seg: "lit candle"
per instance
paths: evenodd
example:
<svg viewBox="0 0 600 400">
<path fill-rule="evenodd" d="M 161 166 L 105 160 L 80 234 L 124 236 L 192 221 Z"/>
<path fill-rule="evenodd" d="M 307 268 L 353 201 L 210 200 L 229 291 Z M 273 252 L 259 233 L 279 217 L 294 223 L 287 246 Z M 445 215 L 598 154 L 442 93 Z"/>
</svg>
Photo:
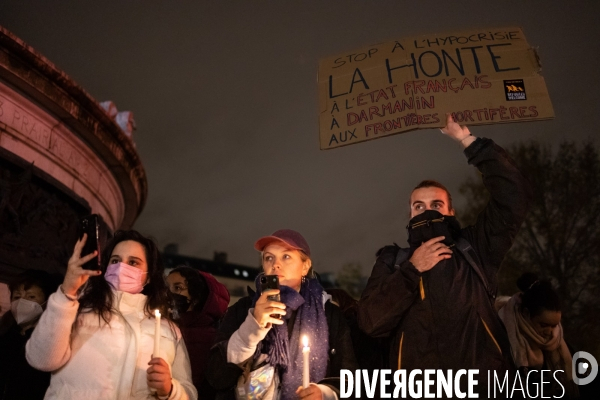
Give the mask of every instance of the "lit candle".
<svg viewBox="0 0 600 400">
<path fill-rule="evenodd" d="M 305 334 L 302 339 L 303 345 L 303 388 L 307 388 L 308 387 L 310 383 L 309 360 L 310 349 L 308 346 L 308 338 Z"/>
<path fill-rule="evenodd" d="M 155 328 L 154 345 L 153 358 L 158 357 L 159 357 L 160 347 L 160 336 L 161 315 L 158 309 L 156 309 L 155 312 Z"/>
</svg>

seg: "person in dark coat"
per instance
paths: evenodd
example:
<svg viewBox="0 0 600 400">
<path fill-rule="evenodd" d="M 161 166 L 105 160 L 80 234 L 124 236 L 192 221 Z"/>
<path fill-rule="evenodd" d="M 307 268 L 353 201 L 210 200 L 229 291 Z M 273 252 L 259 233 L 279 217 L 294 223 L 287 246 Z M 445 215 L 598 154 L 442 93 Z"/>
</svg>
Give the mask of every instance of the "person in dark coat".
<svg viewBox="0 0 600 400">
<path fill-rule="evenodd" d="M 174 305 L 172 310 L 174 319 L 179 325 L 189 354 L 192 371 L 192 380 L 198 390 L 199 400 L 214 398 L 214 390 L 205 382 L 205 370 L 208 359 L 208 353 L 213 344 L 217 331 L 219 323 L 226 311 L 229 304 L 230 296 L 225 286 L 216 280 L 212 275 L 189 267 L 181 266 L 170 271 L 167 277 L 167 282 L 174 301 Z"/>
<path fill-rule="evenodd" d="M 396 245 L 383 247 L 378 253 L 375 265 L 358 305 L 358 324 L 364 332 L 374 337 L 386 337 L 390 339 L 389 368 L 410 370 L 419 369 L 439 369 L 444 370 L 479 369 L 479 392 L 483 392 L 488 370 L 493 370 L 503 377 L 505 372 L 513 369 L 506 332 L 494 309 L 493 302 L 497 285 L 497 272 L 526 215 L 532 196 L 529 184 L 503 149 L 491 140 L 472 136 L 467 128 L 459 126 L 448 113 L 446 124 L 442 131 L 461 145 L 469 163 L 481 172 L 484 184 L 491 198 L 474 225 L 462 229 L 455 218 L 450 194 L 444 186 L 434 181 L 424 181 L 415 188 L 410 196 L 409 248 L 402 249 Z"/>
<path fill-rule="evenodd" d="M 219 391 L 217 399 L 233 399 L 260 398 L 266 400 L 302 398 L 309 400 L 326 400 L 339 398 L 340 369 L 355 369 L 357 365 L 353 353 L 350 332 L 343 315 L 339 308 L 330 302 L 330 296 L 325 292 L 312 272 L 309 246 L 305 239 L 297 232 L 285 228 L 255 242 L 255 248 L 261 252 L 264 274 L 257 277 L 257 292 L 249 291 L 249 296 L 242 298 L 228 310 L 217 335 L 216 344 L 211 350 L 207 375 L 209 382 Z M 303 349 L 300 338 L 305 336 L 308 340 L 309 352 L 309 385 L 303 385 Z M 261 279 L 277 275 L 281 289 L 261 289 Z M 270 297 L 280 295 L 280 301 Z"/>
<path fill-rule="evenodd" d="M 2 328 L 0 332 L 0 381 L 0 400 L 21 399 L 43 399 L 50 382 L 50 373 L 37 370 L 29 365 L 25 357 L 25 344 L 30 337 L 46 305 L 47 299 L 60 283 L 60 278 L 43 271 L 33 270 L 28 270 L 14 279 L 9 286 L 11 297 L 11 309 L 2 318 Z"/>
<path fill-rule="evenodd" d="M 358 301 L 352 297 L 344 290 L 340 288 L 329 288 L 325 290 L 332 296 L 332 302 L 339 306 L 345 318 L 351 332 L 354 353 L 360 369 L 367 370 L 371 372 L 380 368 L 384 364 L 388 354 L 385 352 L 386 344 L 385 340 L 380 338 L 373 338 L 365 334 L 358 326 L 357 319 Z"/>
</svg>

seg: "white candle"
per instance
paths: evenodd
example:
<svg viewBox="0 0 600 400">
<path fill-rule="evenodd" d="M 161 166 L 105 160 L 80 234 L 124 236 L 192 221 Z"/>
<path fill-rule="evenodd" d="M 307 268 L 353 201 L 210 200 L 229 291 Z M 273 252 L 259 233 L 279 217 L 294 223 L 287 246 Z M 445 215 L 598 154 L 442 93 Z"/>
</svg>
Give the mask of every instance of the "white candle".
<svg viewBox="0 0 600 400">
<path fill-rule="evenodd" d="M 309 361 L 310 349 L 308 346 L 308 338 L 305 334 L 302 339 L 303 345 L 303 388 L 307 388 L 309 386 L 310 382 Z"/>
<path fill-rule="evenodd" d="M 155 312 L 155 328 L 154 345 L 153 358 L 158 357 L 159 357 L 160 349 L 160 339 L 161 333 L 160 335 L 161 329 L 160 331 L 161 319 L 161 315 L 158 309 L 156 309 Z"/>
</svg>

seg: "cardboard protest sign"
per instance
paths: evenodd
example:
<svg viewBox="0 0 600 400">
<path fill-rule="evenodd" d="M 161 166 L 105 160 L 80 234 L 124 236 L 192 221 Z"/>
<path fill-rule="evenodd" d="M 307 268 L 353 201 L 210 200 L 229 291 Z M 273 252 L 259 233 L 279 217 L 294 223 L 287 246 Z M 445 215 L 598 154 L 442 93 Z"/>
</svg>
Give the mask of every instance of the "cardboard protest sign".
<svg viewBox="0 0 600 400">
<path fill-rule="evenodd" d="M 554 114 L 543 78 L 540 74 L 541 67 L 535 50 L 529 46 L 521 29 L 516 27 L 488 30 L 475 30 L 456 33 L 427 35 L 396 40 L 320 60 L 318 77 L 320 113 L 320 149 L 329 149 L 417 129 L 444 127 L 446 112 L 452 112 L 457 122 L 467 125 L 476 125 L 539 120 L 553 118 Z"/>
</svg>

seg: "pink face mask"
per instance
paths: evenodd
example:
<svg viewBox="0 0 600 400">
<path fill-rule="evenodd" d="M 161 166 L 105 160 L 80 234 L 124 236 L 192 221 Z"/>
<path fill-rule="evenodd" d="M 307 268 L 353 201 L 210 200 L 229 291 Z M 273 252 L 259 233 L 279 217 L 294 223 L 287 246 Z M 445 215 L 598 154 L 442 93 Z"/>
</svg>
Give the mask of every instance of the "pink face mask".
<svg viewBox="0 0 600 400">
<path fill-rule="evenodd" d="M 116 290 L 126 292 L 132 294 L 137 294 L 141 292 L 143 288 L 146 279 L 144 276 L 148 272 L 144 272 L 139 269 L 122 262 L 108 265 L 105 275 L 106 281 Z"/>
</svg>

